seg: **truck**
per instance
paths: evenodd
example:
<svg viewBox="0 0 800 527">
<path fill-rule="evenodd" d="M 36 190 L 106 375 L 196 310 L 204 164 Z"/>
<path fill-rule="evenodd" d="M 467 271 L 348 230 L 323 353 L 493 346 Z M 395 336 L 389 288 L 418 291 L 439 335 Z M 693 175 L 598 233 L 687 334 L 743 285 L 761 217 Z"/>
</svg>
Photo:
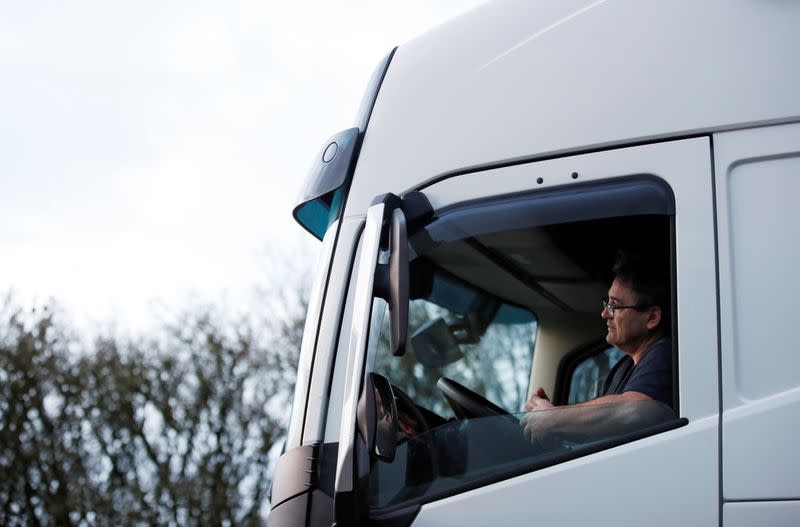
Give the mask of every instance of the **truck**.
<svg viewBox="0 0 800 527">
<path fill-rule="evenodd" d="M 783 0 L 634 1 L 630 0 L 492 0 L 392 50 L 374 71 L 353 126 L 327 139 L 313 165 L 293 215 L 322 244 L 303 336 L 286 448 L 275 464 L 269 526 L 368 525 L 722 525 L 800 525 L 800 356 L 789 329 L 800 325 L 800 281 L 795 267 L 800 251 L 800 62 L 800 3 Z M 630 245 L 660 259 L 668 269 L 673 405 L 661 418 L 578 438 L 532 441 L 520 425 L 526 400 L 541 386 L 561 406 L 591 399 L 622 353 L 607 343 L 602 301 L 617 250 Z M 647 413 L 635 405 L 628 415 Z"/>
</svg>

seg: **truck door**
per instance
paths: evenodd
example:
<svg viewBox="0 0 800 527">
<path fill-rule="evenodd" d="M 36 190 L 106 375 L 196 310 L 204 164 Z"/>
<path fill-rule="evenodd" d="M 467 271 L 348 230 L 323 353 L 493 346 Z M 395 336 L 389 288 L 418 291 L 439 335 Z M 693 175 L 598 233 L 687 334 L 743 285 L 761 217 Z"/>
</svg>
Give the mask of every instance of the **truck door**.
<svg viewBox="0 0 800 527">
<path fill-rule="evenodd" d="M 331 393 L 331 404 L 341 404 L 340 416 L 329 413 L 326 431 L 339 430 L 335 503 L 337 524 L 391 521 L 393 525 L 582 525 L 612 522 L 616 525 L 711 525 L 719 522 L 719 405 L 713 199 L 710 138 L 694 138 L 481 170 L 449 177 L 421 189 L 435 210 L 430 220 L 408 228 L 410 296 L 405 354 L 394 353 L 389 337 L 393 320 L 392 309 L 374 295 L 375 268 L 389 257 L 381 247 L 388 216 L 385 201 L 370 208 L 360 248 L 361 260 L 348 302 L 352 320 L 336 359 L 343 389 Z M 614 254 L 623 246 L 633 246 L 666 264 L 671 302 L 669 333 L 673 352 L 674 396 L 671 405 L 642 403 L 608 409 L 603 426 L 594 426 L 578 437 L 522 430 L 523 403 L 539 385 L 550 391 L 568 380 L 560 364 L 580 350 L 602 347 L 607 329 L 600 316 Z M 379 444 L 388 437 L 395 439 L 390 448 Z M 587 417 L 575 411 L 576 421 Z"/>
<path fill-rule="evenodd" d="M 797 525 L 800 514 L 800 463 L 797 454 L 797 424 L 800 420 L 800 362 L 794 330 L 798 325 L 796 304 L 800 289 L 796 261 L 800 255 L 799 218 L 795 198 L 800 190 L 800 125 L 793 124 L 718 134 L 714 136 L 719 233 L 722 391 L 722 462 L 723 524 L 727 526 L 764 525 Z"/>
</svg>

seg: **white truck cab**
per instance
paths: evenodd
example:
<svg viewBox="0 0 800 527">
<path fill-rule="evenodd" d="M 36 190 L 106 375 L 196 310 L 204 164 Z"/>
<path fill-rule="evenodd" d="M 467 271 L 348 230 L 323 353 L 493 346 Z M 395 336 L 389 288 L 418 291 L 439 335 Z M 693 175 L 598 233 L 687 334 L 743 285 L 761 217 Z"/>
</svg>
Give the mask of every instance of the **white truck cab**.
<svg viewBox="0 0 800 527">
<path fill-rule="evenodd" d="M 497 0 L 485 4 L 392 51 L 376 69 L 354 126 L 324 143 L 294 215 L 323 245 L 307 317 L 287 445 L 274 473 L 269 526 L 372 525 L 723 525 L 800 525 L 800 357 L 792 330 L 800 325 L 800 282 L 795 265 L 800 253 L 800 121 L 800 2 L 763 0 L 711 0 L 691 2 Z M 672 355 L 672 397 L 665 403 L 646 401 L 590 408 L 596 425 L 577 436 L 523 433 L 524 402 L 542 386 L 562 416 L 584 419 L 587 408 L 566 406 L 592 399 L 623 353 L 606 342 L 606 321 L 601 316 L 617 251 L 632 248 L 663 264 L 669 300 L 667 335 Z"/>
</svg>

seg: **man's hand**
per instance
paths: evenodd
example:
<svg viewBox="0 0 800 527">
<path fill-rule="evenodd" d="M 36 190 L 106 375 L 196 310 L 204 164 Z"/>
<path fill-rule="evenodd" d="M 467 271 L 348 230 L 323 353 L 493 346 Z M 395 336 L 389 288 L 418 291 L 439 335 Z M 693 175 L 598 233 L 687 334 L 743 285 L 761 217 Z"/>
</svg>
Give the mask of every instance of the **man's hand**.
<svg viewBox="0 0 800 527">
<path fill-rule="evenodd" d="M 520 421 L 520 425 L 523 430 L 524 437 L 534 445 L 542 449 L 549 450 L 558 448 L 561 444 L 559 432 L 559 428 L 564 417 L 560 411 L 555 409 L 548 411 L 533 411 L 524 415 Z"/>
<path fill-rule="evenodd" d="M 547 410 L 554 408 L 543 388 L 539 387 L 536 391 L 526 403 L 524 407 L 524 412 L 529 412 Z"/>
<path fill-rule="evenodd" d="M 559 443 L 554 434 L 555 430 L 559 423 L 559 417 L 553 409 L 556 408 L 550 401 L 543 388 L 539 387 L 536 391 L 526 403 L 523 410 L 527 412 L 520 421 L 520 425 L 523 429 L 524 436 L 534 444 L 547 449 L 556 447 Z"/>
</svg>

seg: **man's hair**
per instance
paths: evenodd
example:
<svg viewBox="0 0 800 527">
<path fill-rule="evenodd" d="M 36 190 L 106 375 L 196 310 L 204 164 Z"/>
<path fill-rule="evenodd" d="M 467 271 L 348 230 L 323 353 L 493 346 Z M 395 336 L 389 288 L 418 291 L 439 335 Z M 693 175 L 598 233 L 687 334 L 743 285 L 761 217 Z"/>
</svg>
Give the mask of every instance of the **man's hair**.
<svg viewBox="0 0 800 527">
<path fill-rule="evenodd" d="M 669 290 L 670 277 L 666 258 L 660 258 L 650 253 L 647 257 L 641 252 L 626 250 L 620 250 L 614 265 L 612 269 L 617 279 L 631 287 L 636 297 L 636 303 L 644 307 L 658 306 L 661 310 L 661 321 L 658 327 L 669 335 L 671 329 L 670 288 Z"/>
</svg>

